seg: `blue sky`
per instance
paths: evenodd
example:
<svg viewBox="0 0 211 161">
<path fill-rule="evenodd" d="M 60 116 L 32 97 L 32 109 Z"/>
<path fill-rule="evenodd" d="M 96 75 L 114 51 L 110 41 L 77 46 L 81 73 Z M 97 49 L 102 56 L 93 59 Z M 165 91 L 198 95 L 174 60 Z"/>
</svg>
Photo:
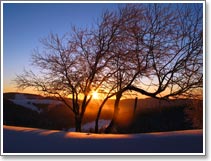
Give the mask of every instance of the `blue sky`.
<svg viewBox="0 0 211 161">
<path fill-rule="evenodd" d="M 40 39 L 48 36 L 50 32 L 62 35 L 70 31 L 72 25 L 75 25 L 79 27 L 89 27 L 96 19 L 100 17 L 101 13 L 107 9 L 112 10 L 117 9 L 118 4 L 98 3 L 100 4 L 70 4 L 72 3 L 64 4 L 36 3 L 37 4 L 29 3 L 4 3 L 3 6 L 3 79 L 3 88 L 4 92 L 14 91 L 14 84 L 11 80 L 15 78 L 16 74 L 20 74 L 24 68 L 30 68 L 30 57 L 32 53 L 33 49 L 40 46 Z"/>
</svg>

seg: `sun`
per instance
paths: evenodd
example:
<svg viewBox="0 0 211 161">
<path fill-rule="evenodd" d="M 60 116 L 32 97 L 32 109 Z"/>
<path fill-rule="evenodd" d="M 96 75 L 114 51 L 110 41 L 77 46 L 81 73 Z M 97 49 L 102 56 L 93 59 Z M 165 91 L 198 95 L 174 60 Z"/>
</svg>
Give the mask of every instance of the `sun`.
<svg viewBox="0 0 211 161">
<path fill-rule="evenodd" d="M 99 99 L 99 95 L 95 90 L 92 94 L 94 100 L 95 99 Z"/>
</svg>

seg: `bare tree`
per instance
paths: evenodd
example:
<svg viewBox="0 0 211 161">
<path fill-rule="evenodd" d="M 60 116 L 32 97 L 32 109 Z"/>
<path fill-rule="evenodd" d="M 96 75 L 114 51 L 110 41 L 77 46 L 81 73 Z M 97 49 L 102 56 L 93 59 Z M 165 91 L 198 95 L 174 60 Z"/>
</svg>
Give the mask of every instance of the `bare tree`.
<svg viewBox="0 0 211 161">
<path fill-rule="evenodd" d="M 108 52 L 110 44 L 98 44 L 95 36 L 92 30 L 82 29 L 79 30 L 74 27 L 70 37 L 66 36 L 60 38 L 58 35 L 51 34 L 48 38 L 41 40 L 44 47 L 44 51 L 40 52 L 36 49 L 32 57 L 32 65 L 40 70 L 38 75 L 31 71 L 24 71 L 23 74 L 17 76 L 16 81 L 18 88 L 24 89 L 30 87 L 34 88 L 47 94 L 54 95 L 58 97 L 73 112 L 75 117 L 75 123 L 76 131 L 81 131 L 81 125 L 84 114 L 87 107 L 92 98 L 93 91 L 96 91 L 109 76 L 109 74 L 104 69 L 106 65 L 113 55 L 107 57 L 107 60 L 104 59 L 104 52 Z M 70 96 L 70 99 L 66 98 Z"/>
<path fill-rule="evenodd" d="M 152 80 L 147 85 L 153 87 L 154 91 L 150 92 L 140 90 L 136 90 L 136 88 L 130 87 L 139 92 L 144 93 L 149 96 L 157 98 L 167 98 L 175 96 L 187 95 L 188 96 L 193 95 L 192 90 L 201 88 L 203 83 L 203 51 L 202 10 L 201 5 L 197 6 L 191 5 L 186 4 L 184 8 L 180 6 L 176 9 L 174 9 L 170 6 L 162 6 L 155 4 L 150 6 L 146 13 L 147 17 L 147 23 L 149 27 L 143 38 L 144 46 L 147 50 L 148 54 L 148 60 L 150 71 L 148 78 Z"/>
<path fill-rule="evenodd" d="M 108 90 L 107 94 L 99 108 L 96 120 L 95 132 L 99 131 L 98 130 L 98 122 L 100 115 L 103 106 L 110 97 L 115 96 L 116 98 L 114 110 L 114 115 L 111 124 L 116 120 L 119 109 L 119 101 L 122 96 L 123 92 L 125 92 L 127 88 L 126 87 L 130 86 L 138 75 L 146 73 L 147 68 L 146 67 L 146 54 L 142 53 L 142 54 L 138 53 L 139 49 L 138 43 L 132 45 L 131 42 L 140 41 L 139 37 L 137 35 L 140 28 L 137 24 L 138 24 L 141 18 L 140 16 L 143 11 L 141 6 L 139 6 L 132 4 L 119 8 L 118 12 L 112 13 L 116 16 L 114 20 L 108 19 L 105 27 L 98 29 L 103 29 L 107 28 L 106 32 L 103 32 L 107 34 L 112 33 L 111 30 L 108 30 L 108 27 L 114 28 L 118 31 L 110 53 L 106 53 L 114 55 L 107 65 L 107 67 L 110 71 L 110 76 L 106 83 L 107 89 L 112 89 L 112 91 Z"/>
<path fill-rule="evenodd" d="M 108 87 L 105 91 L 108 93 L 106 99 L 110 98 L 112 92 L 115 88 L 115 84 L 109 88 L 106 82 L 115 71 L 110 69 L 108 65 L 115 55 L 110 51 L 114 49 L 115 42 L 121 41 L 118 37 L 119 33 L 119 26 L 121 26 L 120 21 L 116 21 L 116 15 L 107 11 L 102 16 L 102 20 L 96 25 L 98 26 L 91 29 L 78 29 L 74 26 L 70 35 L 66 34 L 65 36 L 61 37 L 55 34 L 50 34 L 49 38 L 42 39 L 43 51 L 35 50 L 32 56 L 32 65 L 40 71 L 37 75 L 32 71 L 24 71 L 23 74 L 18 75 L 15 80 L 18 88 L 23 89 L 31 87 L 44 93 L 57 96 L 74 114 L 76 131 L 81 131 L 81 125 L 84 114 L 89 103 L 91 101 L 93 92 Z M 70 100 L 66 98 L 70 96 Z"/>
<path fill-rule="evenodd" d="M 197 5 L 189 4 L 174 6 L 166 4 L 151 4 L 142 6 L 142 15 L 138 16 L 140 18 L 131 29 L 133 30 L 127 30 L 127 36 L 129 39 L 126 43 L 131 43 L 127 46 L 127 50 L 121 51 L 121 60 L 126 52 L 129 57 L 133 57 L 134 50 L 138 59 L 142 56 L 142 61 L 137 61 L 140 63 L 131 63 L 130 58 L 125 60 L 118 72 L 117 78 L 120 89 L 117 95 L 114 107 L 114 116 L 107 130 L 110 131 L 116 119 L 118 112 L 119 101 L 124 92 L 130 90 L 137 92 L 150 97 L 161 99 L 166 99 L 174 97 L 191 97 L 196 94 L 196 90 L 201 90 L 203 83 L 203 49 L 202 6 L 201 4 Z M 125 77 L 121 75 L 122 68 L 124 72 L 132 70 L 133 65 L 134 66 L 138 67 L 136 72 L 132 74 L 133 78 L 127 85 L 121 86 L 121 80 Z M 129 65 L 131 66 L 126 71 L 124 67 Z M 118 63 L 116 63 L 117 67 L 118 69 Z M 133 49 L 134 46 L 136 50 Z"/>
</svg>

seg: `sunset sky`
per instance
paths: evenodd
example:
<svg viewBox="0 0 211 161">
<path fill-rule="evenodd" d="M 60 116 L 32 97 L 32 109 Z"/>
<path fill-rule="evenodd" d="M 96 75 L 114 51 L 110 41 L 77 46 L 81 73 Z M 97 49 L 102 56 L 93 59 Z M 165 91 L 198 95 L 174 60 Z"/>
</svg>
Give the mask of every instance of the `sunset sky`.
<svg viewBox="0 0 211 161">
<path fill-rule="evenodd" d="M 23 69 L 30 69 L 30 57 L 34 49 L 40 46 L 39 39 L 46 37 L 51 33 L 56 33 L 62 35 L 70 31 L 71 26 L 74 25 L 78 27 L 89 27 L 100 17 L 101 13 L 107 9 L 112 10 L 118 8 L 118 4 L 98 3 L 100 4 L 70 4 L 72 3 L 64 4 L 48 4 L 18 3 L 12 4 L 8 3 L 3 5 L 3 92 L 7 92 L 18 91 L 14 87 L 13 79 L 15 78 L 16 74 L 22 73 Z"/>
<path fill-rule="evenodd" d="M 49 3 L 4 3 L 3 6 L 3 72 L 3 92 L 16 92 L 17 90 L 13 81 L 17 75 L 22 73 L 24 69 L 30 70 L 30 61 L 31 55 L 33 50 L 41 47 L 40 39 L 45 38 L 51 33 L 62 35 L 70 31 L 73 25 L 80 28 L 87 27 L 91 27 L 94 22 L 95 24 L 97 20 L 106 9 L 111 10 L 116 10 L 120 4 L 114 3 Z"/>
</svg>

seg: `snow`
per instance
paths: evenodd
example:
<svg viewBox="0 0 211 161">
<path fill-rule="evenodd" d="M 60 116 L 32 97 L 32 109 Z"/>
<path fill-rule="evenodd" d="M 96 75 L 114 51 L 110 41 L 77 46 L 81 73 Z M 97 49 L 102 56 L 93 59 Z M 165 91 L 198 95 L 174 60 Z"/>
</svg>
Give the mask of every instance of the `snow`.
<svg viewBox="0 0 211 161">
<path fill-rule="evenodd" d="M 33 106 L 33 102 L 35 104 L 58 104 L 62 103 L 59 101 L 48 99 L 29 99 L 23 94 L 16 94 L 14 99 L 10 99 L 13 103 L 24 107 L 30 109 L 39 113 L 43 112 L 42 111 L 42 109 L 40 109 L 34 105 Z"/>
<path fill-rule="evenodd" d="M 94 129 L 95 127 L 95 121 L 87 123 L 81 126 L 83 127 L 81 128 L 83 132 L 88 132 Z M 98 128 L 100 129 L 104 129 L 108 126 L 111 121 L 112 120 L 106 120 L 102 119 L 98 121 Z M 75 128 L 71 128 L 66 131 L 72 132 L 75 131 Z"/>
<path fill-rule="evenodd" d="M 20 154 L 33 153 L 47 153 L 51 154 L 60 153 L 64 154 L 83 153 L 111 153 L 109 154 L 120 153 L 124 154 L 127 153 L 139 154 L 158 153 L 160 154 L 165 153 L 179 153 L 192 154 L 194 153 L 202 155 L 204 151 L 203 148 L 203 130 L 189 130 L 183 131 L 163 132 L 140 134 L 98 134 L 86 133 L 68 132 L 52 130 L 47 130 L 32 128 L 21 127 L 7 126 L 3 126 L 3 155 L 7 155 L 16 153 Z"/>
</svg>

